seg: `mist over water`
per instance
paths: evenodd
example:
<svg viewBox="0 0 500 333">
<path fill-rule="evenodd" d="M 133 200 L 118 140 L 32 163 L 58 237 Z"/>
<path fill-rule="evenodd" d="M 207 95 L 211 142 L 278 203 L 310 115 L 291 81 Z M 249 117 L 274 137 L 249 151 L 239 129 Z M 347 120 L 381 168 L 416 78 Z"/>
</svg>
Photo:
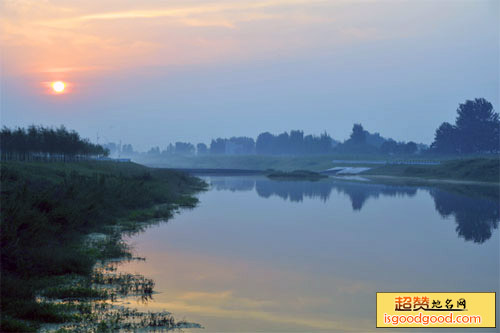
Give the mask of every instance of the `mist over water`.
<svg viewBox="0 0 500 333">
<path fill-rule="evenodd" d="M 200 204 L 196 209 L 183 211 L 170 221 L 131 238 L 137 254 L 146 258 L 146 262 L 131 262 L 123 265 L 122 270 L 140 272 L 155 280 L 157 293 L 147 305 L 131 303 L 150 310 L 168 309 L 177 317 L 200 323 L 206 332 L 223 331 L 355 331 L 373 331 L 375 316 L 375 293 L 385 291 L 499 291 L 499 235 L 498 228 L 500 207 L 497 186 L 444 185 L 440 187 L 425 187 L 379 184 L 338 180 L 331 178 L 315 182 L 303 181 L 274 181 L 261 176 L 238 176 L 233 177 L 205 177 L 211 186 L 209 191 L 199 195 Z"/>
</svg>

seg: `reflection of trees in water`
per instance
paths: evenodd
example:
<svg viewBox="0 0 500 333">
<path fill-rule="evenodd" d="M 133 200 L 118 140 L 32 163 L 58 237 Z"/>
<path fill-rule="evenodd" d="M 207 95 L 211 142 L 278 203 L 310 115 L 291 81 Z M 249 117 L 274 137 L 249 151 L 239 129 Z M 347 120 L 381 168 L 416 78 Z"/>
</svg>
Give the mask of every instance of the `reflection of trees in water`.
<svg viewBox="0 0 500 333">
<path fill-rule="evenodd" d="M 260 179 L 256 181 L 256 192 L 261 197 L 267 198 L 273 195 L 275 195 L 285 200 L 289 200 L 292 202 L 303 202 L 304 197 L 311 198 L 319 198 L 325 202 L 329 197 L 332 190 L 332 182 L 320 181 L 315 182 L 307 181 L 275 181 L 264 179 Z"/>
<path fill-rule="evenodd" d="M 255 184 L 255 179 L 248 178 L 244 176 L 239 176 L 235 177 L 210 177 L 209 182 L 213 188 L 219 191 L 224 190 L 228 190 L 233 192 L 236 191 L 253 191 Z"/>
<path fill-rule="evenodd" d="M 493 229 L 497 229 L 500 219 L 500 213 L 499 192 L 497 188 L 465 185 L 446 185 L 446 188 L 434 187 L 425 187 L 348 182 L 327 179 L 314 182 L 306 181 L 276 181 L 265 178 L 261 178 L 238 176 L 240 177 L 211 177 L 210 181 L 213 187 L 218 190 L 243 191 L 250 191 L 254 189 L 260 197 L 268 198 L 274 195 L 292 202 L 302 202 L 304 198 L 319 199 L 326 202 L 334 190 L 349 197 L 354 211 L 360 211 L 368 199 L 372 198 L 376 199 L 382 196 L 414 196 L 419 188 L 428 191 L 434 200 L 437 212 L 443 217 L 448 217 L 452 216 L 457 224 L 456 232 L 467 241 L 472 241 L 476 243 L 483 243 L 491 237 Z"/>
<path fill-rule="evenodd" d="M 434 199 L 436 209 L 442 217 L 448 217 L 453 216 L 456 223 L 457 223 L 456 230 L 459 236 L 464 238 L 467 241 L 472 241 L 476 243 L 482 243 L 489 239 L 492 235 L 492 230 L 498 228 L 500 217 L 500 205 L 498 196 L 489 198 L 485 197 L 471 197 L 461 193 L 455 193 L 433 188 L 428 191 Z"/>
<path fill-rule="evenodd" d="M 334 189 L 339 193 L 345 194 L 350 198 L 353 210 L 360 210 L 368 198 L 377 198 L 381 195 L 390 196 L 405 195 L 412 196 L 416 194 L 417 188 L 413 187 L 397 186 L 391 186 L 379 184 L 350 183 L 346 182 L 337 182 L 329 180 L 313 182 L 281 181 L 276 182 L 267 180 L 256 181 L 256 190 L 259 196 L 267 198 L 272 195 L 276 195 L 286 200 L 288 199 L 293 202 L 300 202 L 305 198 L 319 198 L 323 201 L 327 200 Z"/>
<path fill-rule="evenodd" d="M 378 199 L 380 195 L 385 196 L 407 196 L 411 197 L 415 195 L 417 191 L 417 187 L 403 186 L 398 186 L 379 184 L 351 183 L 336 183 L 334 187 L 338 193 L 343 193 L 349 196 L 351 201 L 353 210 L 357 211 L 361 210 L 366 201 L 370 198 Z"/>
<path fill-rule="evenodd" d="M 255 188 L 258 195 L 264 198 L 268 198 L 274 195 L 286 200 L 293 202 L 302 202 L 305 198 L 309 198 L 313 199 L 318 198 L 326 202 L 334 189 L 339 193 L 346 194 L 351 199 L 353 210 L 360 210 L 368 198 L 377 198 L 381 195 L 388 196 L 412 196 L 416 194 L 417 188 L 408 186 L 398 186 L 378 184 L 354 183 L 333 181 L 331 180 L 313 181 L 276 181 L 265 178 L 250 178 L 240 176 L 236 177 L 211 177 L 210 182 L 215 190 L 246 191 L 250 191 Z"/>
</svg>

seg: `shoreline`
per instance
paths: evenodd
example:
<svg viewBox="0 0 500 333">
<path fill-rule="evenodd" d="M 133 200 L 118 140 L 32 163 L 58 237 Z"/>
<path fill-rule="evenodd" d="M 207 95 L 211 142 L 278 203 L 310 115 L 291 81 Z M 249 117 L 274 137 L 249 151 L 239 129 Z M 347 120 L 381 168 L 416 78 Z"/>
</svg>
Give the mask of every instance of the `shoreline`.
<svg viewBox="0 0 500 333">
<path fill-rule="evenodd" d="M 364 174 L 360 174 L 356 176 L 363 177 L 369 179 L 385 179 L 392 180 L 390 179 L 405 181 L 405 180 L 419 182 L 435 184 L 446 184 L 469 185 L 492 186 L 499 186 L 500 184 L 499 182 L 487 182 L 467 180 L 449 179 L 438 179 L 418 177 L 397 176 L 389 175 L 378 175 Z"/>
<path fill-rule="evenodd" d="M 120 318 L 144 318 L 146 326 L 170 328 L 180 328 L 195 325 L 182 320 L 178 322 L 168 313 L 157 314 L 154 320 L 136 311 L 122 316 L 122 310 L 106 306 L 106 302 L 120 296 L 124 291 L 129 294 L 131 286 L 139 286 L 146 297 L 153 292 L 154 282 L 140 275 L 112 276 L 108 271 L 105 280 L 97 270 L 100 265 L 106 265 L 113 262 L 133 259 L 130 247 L 123 239 L 123 235 L 139 232 L 148 226 L 168 220 L 182 208 L 194 208 L 198 201 L 194 194 L 206 189 L 206 183 L 184 173 L 162 169 L 153 169 L 133 163 L 95 162 L 46 163 L 32 162 L 1 162 L 2 178 L 2 294 L 1 331 L 35 331 L 48 324 L 70 329 L 77 328 L 79 322 L 94 328 L 118 329 L 131 323 L 120 322 Z"/>
</svg>

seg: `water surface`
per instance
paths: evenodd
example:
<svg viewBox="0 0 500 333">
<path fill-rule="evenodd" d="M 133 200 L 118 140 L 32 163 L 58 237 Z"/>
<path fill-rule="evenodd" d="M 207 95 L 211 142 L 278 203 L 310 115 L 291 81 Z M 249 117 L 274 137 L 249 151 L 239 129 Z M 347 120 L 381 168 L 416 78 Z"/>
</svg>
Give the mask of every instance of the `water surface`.
<svg viewBox="0 0 500 333">
<path fill-rule="evenodd" d="M 184 210 L 167 223 L 154 226 L 129 239 L 138 256 L 146 257 L 146 261 L 123 264 L 122 269 L 129 272 L 138 272 L 154 279 L 156 283 L 154 300 L 146 305 L 132 301 L 132 306 L 154 311 L 165 310 L 172 311 L 177 318 L 200 323 L 206 329 L 198 332 L 270 331 L 285 332 L 299 331 L 358 332 L 381 331 L 375 328 L 375 293 L 383 291 L 499 291 L 499 236 L 498 227 L 500 212 L 497 187 L 460 186 L 422 187 L 342 181 L 331 178 L 315 182 L 303 181 L 273 181 L 261 176 L 206 177 L 211 186 L 210 190 L 199 195 L 200 205 L 192 210 Z"/>
</svg>

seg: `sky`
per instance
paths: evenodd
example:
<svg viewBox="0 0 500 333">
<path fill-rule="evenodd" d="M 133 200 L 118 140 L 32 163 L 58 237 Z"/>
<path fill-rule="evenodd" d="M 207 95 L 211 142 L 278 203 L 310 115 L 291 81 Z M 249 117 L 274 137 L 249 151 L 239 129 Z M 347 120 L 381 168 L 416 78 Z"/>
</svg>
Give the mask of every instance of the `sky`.
<svg viewBox="0 0 500 333">
<path fill-rule="evenodd" d="M 351 0 L 256 0 L 252 1 L 136 0 L 3 0 L 0 4 L 1 79 L 0 84 L 1 124 L 10 127 L 34 125 L 56 126 L 63 125 L 98 143 L 117 142 L 132 143 L 136 150 L 147 150 L 154 145 L 164 149 L 171 141 L 208 142 L 214 137 L 253 136 L 265 131 L 276 133 L 298 128 L 314 135 L 327 131 L 336 140 L 348 139 L 353 123 L 361 123 L 369 131 L 399 140 L 431 143 L 436 129 L 443 121 L 454 122 L 458 105 L 468 99 L 484 97 L 499 111 L 499 0 L 395 0 L 389 1 Z M 50 87 L 53 81 L 64 81 L 67 87 L 63 93 L 54 93 Z"/>
</svg>

